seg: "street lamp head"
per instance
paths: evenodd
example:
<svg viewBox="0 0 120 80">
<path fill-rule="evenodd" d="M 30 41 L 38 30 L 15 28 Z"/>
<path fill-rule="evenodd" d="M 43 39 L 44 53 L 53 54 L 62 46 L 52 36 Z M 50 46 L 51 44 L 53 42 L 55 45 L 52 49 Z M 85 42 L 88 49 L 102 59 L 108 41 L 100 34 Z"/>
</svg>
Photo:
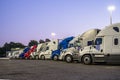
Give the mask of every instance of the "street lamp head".
<svg viewBox="0 0 120 80">
<path fill-rule="evenodd" d="M 108 10 L 111 12 L 115 10 L 115 6 L 108 6 Z"/>
<path fill-rule="evenodd" d="M 53 33 L 52 31 L 51 36 L 56 36 L 56 33 Z"/>
</svg>

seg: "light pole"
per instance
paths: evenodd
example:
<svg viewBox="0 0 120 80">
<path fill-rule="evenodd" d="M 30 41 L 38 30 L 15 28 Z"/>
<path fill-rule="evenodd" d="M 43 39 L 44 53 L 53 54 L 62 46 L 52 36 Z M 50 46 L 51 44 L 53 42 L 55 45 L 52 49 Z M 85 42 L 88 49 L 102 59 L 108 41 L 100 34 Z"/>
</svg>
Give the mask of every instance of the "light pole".
<svg viewBox="0 0 120 80">
<path fill-rule="evenodd" d="M 112 13 L 115 9 L 115 6 L 108 6 L 108 9 L 110 13 L 110 24 L 112 24 Z"/>
</svg>

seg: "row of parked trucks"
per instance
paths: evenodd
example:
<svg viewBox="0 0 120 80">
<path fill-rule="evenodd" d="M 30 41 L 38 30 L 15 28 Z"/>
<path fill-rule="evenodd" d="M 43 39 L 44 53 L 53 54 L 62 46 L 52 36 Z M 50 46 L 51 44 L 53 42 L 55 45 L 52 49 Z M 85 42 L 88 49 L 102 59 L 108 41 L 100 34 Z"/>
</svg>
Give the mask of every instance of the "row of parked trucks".
<svg viewBox="0 0 120 80">
<path fill-rule="evenodd" d="M 87 31 L 82 34 L 75 37 L 73 37 L 73 36 L 62 39 L 52 40 L 49 42 L 41 43 L 37 45 L 31 46 L 33 47 L 28 47 L 23 50 L 24 49 L 14 51 L 9 54 L 8 56 L 11 58 L 31 59 L 41 59 L 43 60 L 48 59 L 57 60 L 61 60 L 65 61 L 69 63 L 75 61 L 81 62 L 85 64 L 91 64 L 97 62 L 120 62 L 120 23 L 117 23 L 107 26 L 103 29 L 102 30 L 98 29 L 92 29 Z"/>
</svg>

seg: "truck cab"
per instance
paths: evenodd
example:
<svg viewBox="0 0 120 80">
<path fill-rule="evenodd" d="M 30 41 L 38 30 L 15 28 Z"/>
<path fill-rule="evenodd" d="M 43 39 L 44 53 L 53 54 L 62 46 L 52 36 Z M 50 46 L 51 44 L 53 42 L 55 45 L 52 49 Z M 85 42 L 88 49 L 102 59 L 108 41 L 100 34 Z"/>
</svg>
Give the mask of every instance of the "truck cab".
<svg viewBox="0 0 120 80">
<path fill-rule="evenodd" d="M 19 58 L 19 56 L 23 51 L 23 49 L 19 48 L 12 48 L 11 51 L 10 50 L 8 56 L 10 59 L 14 59 L 17 58 L 15 59 Z"/>
<path fill-rule="evenodd" d="M 25 53 L 27 53 L 30 49 L 31 48 L 27 47 L 25 48 L 24 48 L 23 52 L 19 54 L 19 58 L 22 59 L 26 58 L 24 57 Z"/>
<path fill-rule="evenodd" d="M 30 50 L 24 54 L 25 59 L 32 59 L 34 58 L 30 55 L 34 55 L 35 51 L 36 51 L 37 45 L 33 45 L 35 46 L 31 46 Z"/>
<path fill-rule="evenodd" d="M 32 54 L 31 55 L 33 59 L 40 59 L 39 56 L 41 52 L 45 51 L 45 50 L 47 43 L 46 41 L 46 43 L 42 43 L 38 44 L 37 49 L 36 47 L 36 52 L 35 52 Z"/>
<path fill-rule="evenodd" d="M 52 51 L 56 50 L 58 47 L 58 40 L 53 40 L 49 42 L 48 42 L 44 51 L 43 51 L 39 54 L 39 58 L 43 60 L 47 59 L 51 59 Z"/>
<path fill-rule="evenodd" d="M 81 49 L 79 53 L 80 53 L 79 57 L 80 61 L 84 63 L 85 64 L 89 64 L 97 62 L 120 62 L 120 31 L 119 33 L 120 27 L 120 23 L 115 23 L 117 24 L 114 24 L 107 26 L 97 34 L 95 39 L 93 43 L 94 43 L 93 45 L 84 47 L 85 48 Z"/>
<path fill-rule="evenodd" d="M 63 50 L 68 48 L 68 45 L 70 41 L 75 37 L 72 36 L 70 37 L 64 38 L 63 40 L 59 41 L 58 48 L 52 52 L 52 54 L 51 59 L 56 60 L 58 60 L 60 56 L 60 54 Z"/>
</svg>

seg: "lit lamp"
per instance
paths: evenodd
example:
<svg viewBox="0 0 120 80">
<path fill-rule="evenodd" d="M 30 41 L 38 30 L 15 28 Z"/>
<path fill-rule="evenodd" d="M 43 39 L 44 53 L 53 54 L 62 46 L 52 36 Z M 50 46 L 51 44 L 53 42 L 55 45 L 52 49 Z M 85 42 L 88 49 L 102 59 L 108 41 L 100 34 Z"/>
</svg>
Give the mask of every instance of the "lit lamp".
<svg viewBox="0 0 120 80">
<path fill-rule="evenodd" d="M 56 35 L 56 33 L 52 32 L 51 35 L 53 38 L 53 40 Z"/>
<path fill-rule="evenodd" d="M 108 9 L 110 13 L 110 24 L 112 24 L 112 13 L 115 9 L 115 6 L 108 6 Z"/>
</svg>

